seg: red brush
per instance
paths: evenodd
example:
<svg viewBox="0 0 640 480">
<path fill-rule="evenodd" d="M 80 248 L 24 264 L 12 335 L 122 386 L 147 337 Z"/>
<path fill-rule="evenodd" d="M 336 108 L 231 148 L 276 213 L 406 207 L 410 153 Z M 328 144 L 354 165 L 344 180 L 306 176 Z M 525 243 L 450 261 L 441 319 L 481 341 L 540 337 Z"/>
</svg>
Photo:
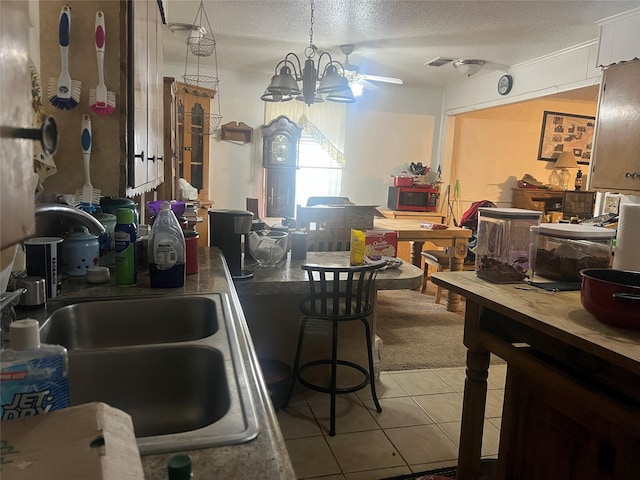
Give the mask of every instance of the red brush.
<svg viewBox="0 0 640 480">
<path fill-rule="evenodd" d="M 99 9 L 96 13 L 95 26 L 95 37 L 98 72 L 98 86 L 90 91 L 89 105 L 93 112 L 100 115 L 108 115 L 114 112 L 116 105 L 116 96 L 114 92 L 108 91 L 104 82 L 104 74 L 103 70 L 105 46 L 105 28 L 104 13 Z"/>
</svg>

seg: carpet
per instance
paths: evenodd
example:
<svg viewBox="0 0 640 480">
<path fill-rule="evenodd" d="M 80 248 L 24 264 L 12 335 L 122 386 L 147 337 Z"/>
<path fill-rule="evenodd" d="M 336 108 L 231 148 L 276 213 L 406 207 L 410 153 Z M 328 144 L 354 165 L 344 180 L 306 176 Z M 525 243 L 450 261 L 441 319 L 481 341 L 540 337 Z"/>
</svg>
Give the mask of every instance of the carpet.
<svg viewBox="0 0 640 480">
<path fill-rule="evenodd" d="M 376 333 L 383 341 L 381 352 L 381 370 L 388 371 L 427 368 L 461 367 L 465 366 L 466 352 L 463 342 L 464 314 L 446 311 L 446 299 L 440 304 L 435 304 L 434 296 L 411 290 L 380 290 L 377 299 L 377 316 Z"/>
</svg>

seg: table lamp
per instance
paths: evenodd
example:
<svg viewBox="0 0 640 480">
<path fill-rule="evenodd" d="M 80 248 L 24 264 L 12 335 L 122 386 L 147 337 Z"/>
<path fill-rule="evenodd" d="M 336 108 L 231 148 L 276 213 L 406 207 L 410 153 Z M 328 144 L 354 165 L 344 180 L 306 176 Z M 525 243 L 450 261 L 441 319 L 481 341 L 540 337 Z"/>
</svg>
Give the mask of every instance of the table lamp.
<svg viewBox="0 0 640 480">
<path fill-rule="evenodd" d="M 554 169 L 560 169 L 559 173 L 561 184 L 563 190 L 567 190 L 569 181 L 571 177 L 571 173 L 567 170 L 570 168 L 578 168 L 577 162 L 572 152 L 564 151 L 566 152 L 561 153 L 555 162 Z"/>
</svg>

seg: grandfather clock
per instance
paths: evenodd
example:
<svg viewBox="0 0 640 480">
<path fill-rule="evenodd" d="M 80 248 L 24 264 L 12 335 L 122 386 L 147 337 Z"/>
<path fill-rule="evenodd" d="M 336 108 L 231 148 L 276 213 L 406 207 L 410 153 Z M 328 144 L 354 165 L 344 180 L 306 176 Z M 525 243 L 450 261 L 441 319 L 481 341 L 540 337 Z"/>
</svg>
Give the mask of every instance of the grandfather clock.
<svg viewBox="0 0 640 480">
<path fill-rule="evenodd" d="M 279 116 L 268 124 L 261 127 L 263 139 L 263 166 L 265 170 L 266 217 L 295 217 L 295 176 L 298 165 L 298 154 L 299 140 L 303 129 L 297 125 L 285 116 Z"/>
</svg>

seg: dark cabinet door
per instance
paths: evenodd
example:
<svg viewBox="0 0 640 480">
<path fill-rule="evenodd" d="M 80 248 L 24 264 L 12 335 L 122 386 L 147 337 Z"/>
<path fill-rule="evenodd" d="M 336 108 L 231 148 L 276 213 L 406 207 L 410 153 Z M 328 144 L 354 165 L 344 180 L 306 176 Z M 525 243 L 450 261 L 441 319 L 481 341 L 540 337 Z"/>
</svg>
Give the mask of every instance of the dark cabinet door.
<svg viewBox="0 0 640 480">
<path fill-rule="evenodd" d="M 294 217 L 295 211 L 295 176 L 296 170 L 292 168 L 285 169 L 283 168 L 267 168 L 265 172 L 266 179 L 267 217 Z"/>
</svg>

